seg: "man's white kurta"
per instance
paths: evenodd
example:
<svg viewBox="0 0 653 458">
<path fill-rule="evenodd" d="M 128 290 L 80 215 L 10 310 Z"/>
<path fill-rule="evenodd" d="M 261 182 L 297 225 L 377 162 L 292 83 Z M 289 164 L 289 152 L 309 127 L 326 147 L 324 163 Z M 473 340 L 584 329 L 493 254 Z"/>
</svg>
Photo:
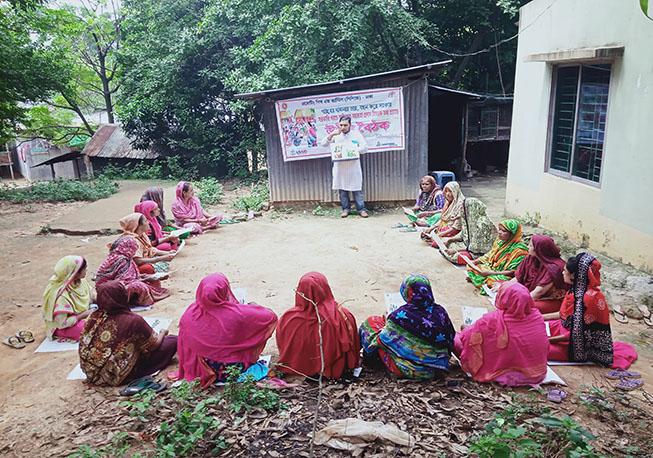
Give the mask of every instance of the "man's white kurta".
<svg viewBox="0 0 653 458">
<path fill-rule="evenodd" d="M 339 161 L 333 161 L 332 172 L 333 180 L 332 189 L 336 190 L 357 191 L 362 190 L 362 172 L 359 158 L 355 160 Z M 367 144 L 362 134 L 358 131 L 352 128 L 347 134 L 341 133 L 333 137 L 332 142 L 337 143 L 344 143 L 357 142 L 359 154 L 364 154 L 367 150 Z M 328 137 L 325 137 L 322 143 L 323 147 L 329 145 Z"/>
</svg>

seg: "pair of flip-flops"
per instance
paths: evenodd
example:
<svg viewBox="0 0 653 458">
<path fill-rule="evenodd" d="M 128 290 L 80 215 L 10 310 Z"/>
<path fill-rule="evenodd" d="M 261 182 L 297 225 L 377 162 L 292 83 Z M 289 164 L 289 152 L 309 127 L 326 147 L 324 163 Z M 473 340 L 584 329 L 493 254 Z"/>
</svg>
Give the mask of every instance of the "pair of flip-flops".
<svg viewBox="0 0 653 458">
<path fill-rule="evenodd" d="M 25 347 L 25 343 L 30 343 L 34 342 L 33 334 L 29 331 L 21 330 L 16 333 L 16 335 L 12 336 L 5 337 L 2 342 L 7 345 L 13 348 L 20 349 Z"/>
<path fill-rule="evenodd" d="M 123 396 L 131 396 L 141 392 L 142 391 L 149 389 L 153 390 L 158 393 L 166 389 L 167 385 L 165 382 L 157 382 L 153 380 L 151 376 L 146 376 L 134 380 L 127 385 L 128 386 L 119 392 Z"/>
<path fill-rule="evenodd" d="M 617 380 L 621 380 L 615 386 L 620 389 L 627 391 L 633 390 L 642 386 L 643 384 L 640 373 L 617 368 L 613 370 L 606 373 L 605 376 L 610 379 Z"/>
<path fill-rule="evenodd" d="M 650 326 L 648 327 L 653 327 L 653 318 L 651 310 L 645 305 L 642 304 L 638 306 L 639 311 L 642 313 L 642 318 L 646 325 Z"/>
<path fill-rule="evenodd" d="M 300 385 L 296 383 L 289 383 L 277 378 L 268 378 L 270 379 L 265 379 L 257 383 L 256 385 L 261 388 L 275 389 L 279 390 L 287 388 L 292 388 Z"/>
<path fill-rule="evenodd" d="M 552 402 L 559 403 L 561 403 L 567 396 L 567 395 L 566 391 L 561 389 L 553 388 L 554 389 L 550 389 L 547 393 L 547 399 Z"/>
<path fill-rule="evenodd" d="M 616 321 L 625 324 L 629 322 L 628 317 L 624 311 L 623 313 L 623 311 L 619 305 L 615 304 L 614 306 L 613 304 L 613 315 Z"/>
</svg>

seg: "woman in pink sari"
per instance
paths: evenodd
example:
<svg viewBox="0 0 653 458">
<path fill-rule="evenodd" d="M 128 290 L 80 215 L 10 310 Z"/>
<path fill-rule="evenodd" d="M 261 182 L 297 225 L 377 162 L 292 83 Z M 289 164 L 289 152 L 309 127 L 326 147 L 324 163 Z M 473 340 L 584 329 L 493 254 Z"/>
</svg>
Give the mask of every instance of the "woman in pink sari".
<svg viewBox="0 0 653 458">
<path fill-rule="evenodd" d="M 143 215 L 149 224 L 150 228 L 147 234 L 152 245 L 158 249 L 164 251 L 173 251 L 178 248 L 179 238 L 174 236 L 164 234 L 157 217 L 160 215 L 160 210 L 159 206 L 155 201 L 145 200 L 134 206 L 134 211 Z"/>
<path fill-rule="evenodd" d="M 160 281 L 151 279 L 151 275 L 141 275 L 133 258 L 139 248 L 138 242 L 132 237 L 122 236 L 112 243 L 109 255 L 102 263 L 97 273 L 96 280 L 96 287 L 110 280 L 120 280 L 127 289 L 129 297 L 129 303 L 134 306 L 148 306 L 169 296 L 168 290 L 161 287 Z"/>
<path fill-rule="evenodd" d="M 187 228 L 191 228 L 193 233 L 200 234 L 205 230 L 215 228 L 223 215 L 211 215 L 203 209 L 199 200 L 194 194 L 194 188 L 191 182 L 181 181 L 177 184 L 176 193 L 176 197 L 172 204 L 172 211 L 177 225 Z"/>
<path fill-rule="evenodd" d="M 231 290 L 229 282 L 223 274 L 211 274 L 201 281 L 196 293 L 196 301 L 190 305 L 180 320 L 179 327 L 178 353 L 180 370 L 179 377 L 191 381 L 199 377 L 201 387 L 205 388 L 216 382 L 226 382 L 226 372 L 229 367 L 236 366 L 241 372 L 256 363 L 268 340 L 276 328 L 278 317 L 273 311 L 255 304 L 240 304 Z"/>
<path fill-rule="evenodd" d="M 527 288 L 521 284 L 510 283 L 500 288 L 496 300 L 497 310 L 486 314 L 472 325 L 464 328 L 455 338 L 455 353 L 460 359 L 463 370 L 470 373 L 475 380 L 481 382 L 495 381 L 503 385 L 512 386 L 539 384 L 545 377 L 547 370 L 547 356 L 549 345 L 543 317 L 534 306 L 533 300 Z"/>
</svg>

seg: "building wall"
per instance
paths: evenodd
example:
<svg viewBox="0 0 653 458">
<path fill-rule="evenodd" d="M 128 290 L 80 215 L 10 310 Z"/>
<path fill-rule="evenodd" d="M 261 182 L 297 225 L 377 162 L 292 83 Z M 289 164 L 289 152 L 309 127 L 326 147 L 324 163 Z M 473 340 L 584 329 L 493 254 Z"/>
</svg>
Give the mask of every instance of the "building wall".
<svg viewBox="0 0 653 458">
<path fill-rule="evenodd" d="M 650 45 L 653 41 L 653 24 L 642 14 L 637 1 L 601 0 L 536 0 L 521 8 L 513 119 L 506 196 L 506 212 L 513 215 L 540 213 L 542 225 L 567 234 L 577 240 L 589 235 L 589 247 L 653 272 L 653 206 L 650 201 L 653 190 L 653 143 L 650 138 L 653 121 L 653 56 Z M 549 62 L 524 62 L 527 55 L 564 50 L 606 46 L 625 46 L 624 56 L 613 62 L 610 83 L 601 182 L 599 187 L 553 176 L 545 171 L 546 167 L 553 67 Z"/>
<path fill-rule="evenodd" d="M 371 85 L 352 85 L 333 92 L 342 92 L 382 87 L 403 87 L 405 120 L 406 150 L 366 153 L 360 158 L 363 174 L 363 187 L 366 202 L 397 201 L 415 199 L 418 181 L 427 171 L 428 143 L 428 93 L 426 79 L 414 80 L 403 79 L 384 82 L 376 82 Z M 339 201 L 337 192 L 331 189 L 332 179 L 330 158 L 324 158 L 284 162 L 274 108 L 274 102 L 263 103 L 268 169 L 272 202 L 335 202 Z"/>
<path fill-rule="evenodd" d="M 61 148 L 55 147 L 43 140 L 31 140 L 23 143 L 13 148 L 14 158 L 14 170 L 19 172 L 26 179 L 32 181 L 47 181 L 52 180 L 52 170 L 50 165 L 46 165 L 32 168 L 33 165 L 61 155 L 70 152 L 70 148 L 66 147 Z M 54 164 L 55 173 L 57 178 L 70 179 L 76 178 L 74 167 L 72 161 L 67 161 Z M 82 161 L 79 161 L 80 172 L 84 177 L 85 169 Z"/>
</svg>

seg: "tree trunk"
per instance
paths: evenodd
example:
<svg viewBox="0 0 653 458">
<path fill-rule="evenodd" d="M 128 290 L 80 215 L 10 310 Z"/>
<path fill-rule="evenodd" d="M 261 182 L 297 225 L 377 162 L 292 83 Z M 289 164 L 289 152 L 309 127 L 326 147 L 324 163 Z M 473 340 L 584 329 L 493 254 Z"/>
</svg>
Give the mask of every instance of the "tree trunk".
<svg viewBox="0 0 653 458">
<path fill-rule="evenodd" d="M 462 77 L 463 73 L 470 61 L 472 56 L 465 56 L 458 67 L 453 82 L 453 87 L 456 88 Z M 482 43 L 482 41 L 486 33 L 484 32 L 479 32 L 476 36 L 469 49 L 468 48 L 467 54 L 473 53 L 479 49 Z"/>
</svg>

